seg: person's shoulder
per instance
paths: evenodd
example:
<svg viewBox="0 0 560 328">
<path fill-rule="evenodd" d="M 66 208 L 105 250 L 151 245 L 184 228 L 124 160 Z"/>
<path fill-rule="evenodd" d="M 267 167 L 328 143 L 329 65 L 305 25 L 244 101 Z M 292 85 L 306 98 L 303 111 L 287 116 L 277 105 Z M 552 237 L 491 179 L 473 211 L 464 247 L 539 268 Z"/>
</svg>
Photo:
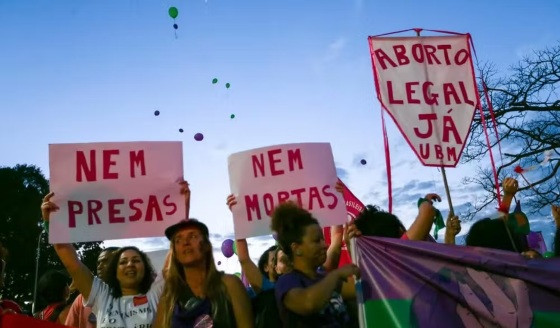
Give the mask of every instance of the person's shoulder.
<svg viewBox="0 0 560 328">
<path fill-rule="evenodd" d="M 222 273 L 222 281 L 226 287 L 236 286 L 243 285 L 240 279 L 236 275 L 228 274 L 224 273 L 223 275 Z"/>
</svg>

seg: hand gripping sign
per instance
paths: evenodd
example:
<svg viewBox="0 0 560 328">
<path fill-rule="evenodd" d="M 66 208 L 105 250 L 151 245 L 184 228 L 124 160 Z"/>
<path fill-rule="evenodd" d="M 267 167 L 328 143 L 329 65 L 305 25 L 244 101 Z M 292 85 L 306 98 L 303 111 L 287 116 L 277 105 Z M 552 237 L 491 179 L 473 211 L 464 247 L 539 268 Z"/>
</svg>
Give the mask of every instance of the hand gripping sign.
<svg viewBox="0 0 560 328">
<path fill-rule="evenodd" d="M 55 194 L 53 200 L 61 209 L 51 214 L 49 229 L 49 242 L 54 243 L 97 241 L 113 239 L 162 236 L 166 227 L 185 218 L 185 204 L 177 182 L 183 178 L 182 147 L 181 142 L 114 142 L 109 143 L 49 144 L 50 178 L 50 188 Z"/>
<path fill-rule="evenodd" d="M 392 38 L 386 37 L 370 37 L 369 39 L 377 96 L 383 107 L 390 115 L 424 166 L 455 167 L 458 162 L 468 136 L 475 109 L 480 104 L 475 81 L 468 34 L 455 36 L 401 37 Z"/>
<path fill-rule="evenodd" d="M 235 235 L 236 239 L 270 234 L 270 216 L 275 206 L 290 199 L 312 213 L 321 226 L 330 226 L 344 223 L 346 219 L 345 203 L 342 195 L 334 189 L 337 179 L 333 156 L 330 144 L 326 143 L 301 143 L 271 146 L 235 153 L 229 156 L 228 161 L 231 192 L 236 196 L 238 204 L 232 207 Z"/>
</svg>

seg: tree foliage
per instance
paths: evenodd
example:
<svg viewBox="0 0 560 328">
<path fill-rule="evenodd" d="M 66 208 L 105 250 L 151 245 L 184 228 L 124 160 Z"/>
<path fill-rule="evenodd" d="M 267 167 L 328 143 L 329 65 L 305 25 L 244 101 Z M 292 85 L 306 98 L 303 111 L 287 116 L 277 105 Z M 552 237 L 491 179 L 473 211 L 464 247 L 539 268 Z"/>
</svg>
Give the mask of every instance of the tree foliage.
<svg viewBox="0 0 560 328">
<path fill-rule="evenodd" d="M 498 76 L 495 66 L 487 63 L 479 67 L 480 89 L 484 112 L 484 118 L 477 112 L 474 119 L 470 139 L 462 158 L 462 162 L 479 162 L 483 159 L 487 161 L 488 149 L 481 119 L 486 121 L 500 181 L 507 176 L 516 177 L 520 182 L 519 194 L 523 197 L 523 203 L 535 211 L 548 210 L 550 203 L 560 203 L 560 180 L 559 176 L 560 160 L 560 42 L 555 46 L 535 51 L 510 68 L 510 76 Z M 496 192 L 493 174 L 489 164 L 479 169 L 476 176 L 467 178 L 464 182 L 479 184 L 486 192 L 485 197 L 476 204 L 470 215 L 477 213 L 489 205 L 496 205 Z M 486 84 L 494 115 L 495 125 L 484 97 L 483 88 Z M 516 167 L 524 169 L 523 175 L 517 175 Z M 498 141 L 502 150 L 502 161 L 500 159 Z M 495 137 L 494 128 L 498 130 L 498 138 Z"/>
<path fill-rule="evenodd" d="M 14 300 L 29 311 L 34 291 L 37 252 L 38 244 L 40 253 L 38 271 L 38 278 L 48 269 L 64 269 L 53 248 L 48 242 L 47 233 L 42 233 L 41 216 L 40 206 L 43 198 L 49 191 L 49 184 L 38 167 L 27 165 L 17 165 L 13 167 L 0 167 L 0 218 L 0 239 L 9 252 L 5 281 L 5 286 L 2 292 L 2 297 Z M 79 243 L 75 245 L 79 251 L 81 260 L 95 273 L 97 256 L 101 249 L 99 241 L 92 243 Z M 40 234 L 42 238 L 39 244 Z"/>
</svg>

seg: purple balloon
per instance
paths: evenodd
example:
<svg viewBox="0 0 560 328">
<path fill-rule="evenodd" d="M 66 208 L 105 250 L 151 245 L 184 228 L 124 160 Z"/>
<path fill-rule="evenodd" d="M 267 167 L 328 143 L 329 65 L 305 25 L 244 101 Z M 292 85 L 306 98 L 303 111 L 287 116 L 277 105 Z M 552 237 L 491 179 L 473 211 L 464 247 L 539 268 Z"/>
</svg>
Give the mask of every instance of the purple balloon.
<svg viewBox="0 0 560 328">
<path fill-rule="evenodd" d="M 220 265 L 221 265 L 221 261 L 218 261 L 217 264 Z"/>
<path fill-rule="evenodd" d="M 234 254 L 233 247 L 233 240 L 229 239 L 227 239 L 223 241 L 221 248 L 223 254 L 226 258 L 230 258 Z"/>
<path fill-rule="evenodd" d="M 194 135 L 194 139 L 197 141 L 202 141 L 204 137 L 202 133 L 197 133 Z"/>
<path fill-rule="evenodd" d="M 363 165 L 366 165 L 367 163 L 368 162 L 364 159 L 361 159 L 360 163 Z"/>
</svg>

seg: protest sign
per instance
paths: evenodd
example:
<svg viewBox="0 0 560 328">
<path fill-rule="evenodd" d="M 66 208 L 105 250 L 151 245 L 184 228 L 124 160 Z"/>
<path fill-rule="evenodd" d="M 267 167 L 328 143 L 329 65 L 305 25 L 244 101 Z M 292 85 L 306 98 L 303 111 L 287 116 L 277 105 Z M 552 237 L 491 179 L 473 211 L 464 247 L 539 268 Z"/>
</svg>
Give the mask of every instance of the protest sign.
<svg viewBox="0 0 560 328">
<path fill-rule="evenodd" d="M 331 147 L 329 143 L 301 143 L 280 145 L 249 150 L 229 155 L 228 162 L 231 192 L 236 196 L 238 204 L 232 208 L 234 222 L 235 238 L 242 238 L 270 234 L 270 216 L 275 206 L 288 200 L 292 200 L 311 212 L 318 219 L 321 226 L 328 226 L 345 223 L 346 213 L 345 205 L 342 195 L 336 191 L 334 187 L 337 180 L 336 173 Z"/>
<path fill-rule="evenodd" d="M 377 95 L 382 106 L 390 115 L 421 162 L 426 166 L 455 167 L 466 143 L 475 109 L 479 106 L 479 98 L 475 80 L 468 35 L 405 37 L 370 37 L 369 41 Z"/>
<path fill-rule="evenodd" d="M 96 241 L 126 238 L 163 236 L 166 227 L 185 218 L 185 206 L 178 182 L 183 179 L 182 142 L 122 142 L 110 143 L 49 144 L 50 180 L 50 189 L 56 194 L 51 200 L 61 208 L 50 216 L 49 243 L 57 243 Z"/>
</svg>

